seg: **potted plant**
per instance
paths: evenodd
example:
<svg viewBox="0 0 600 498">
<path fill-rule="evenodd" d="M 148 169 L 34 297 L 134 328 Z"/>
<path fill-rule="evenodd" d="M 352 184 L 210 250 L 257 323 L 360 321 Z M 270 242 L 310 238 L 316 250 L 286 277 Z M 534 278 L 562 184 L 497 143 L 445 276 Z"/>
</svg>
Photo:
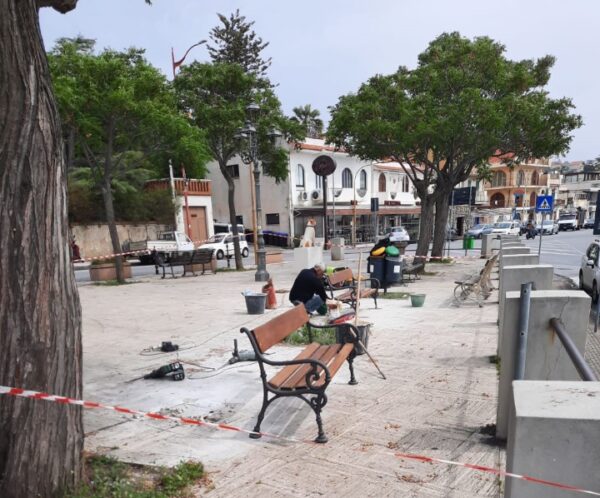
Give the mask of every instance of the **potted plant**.
<svg viewBox="0 0 600 498">
<path fill-rule="evenodd" d="M 89 269 L 91 281 L 101 281 L 116 280 L 116 270 L 114 258 L 109 259 L 93 260 Z M 125 278 L 131 278 L 131 264 L 123 260 L 123 274 Z"/>
</svg>

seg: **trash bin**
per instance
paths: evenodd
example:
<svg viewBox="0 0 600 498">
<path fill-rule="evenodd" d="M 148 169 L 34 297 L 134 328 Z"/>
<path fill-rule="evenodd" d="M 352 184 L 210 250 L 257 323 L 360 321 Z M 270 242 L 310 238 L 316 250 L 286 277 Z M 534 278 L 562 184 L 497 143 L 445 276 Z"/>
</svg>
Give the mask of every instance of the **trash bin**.
<svg viewBox="0 0 600 498">
<path fill-rule="evenodd" d="M 264 314 L 266 304 L 266 300 L 267 294 L 265 293 L 246 292 L 241 294 L 243 294 L 245 298 L 247 309 L 248 314 L 255 315 Z"/>
<path fill-rule="evenodd" d="M 385 286 L 385 265 L 386 261 L 384 257 L 369 257 L 367 261 L 368 261 L 368 271 L 371 278 L 376 278 L 379 282 L 380 286 Z"/>
<path fill-rule="evenodd" d="M 393 257 L 389 256 L 386 257 L 385 270 L 385 276 L 386 286 L 400 281 L 402 277 L 402 262 L 399 257 Z"/>
<path fill-rule="evenodd" d="M 469 236 L 465 236 L 463 239 L 463 249 L 474 249 L 474 237 Z"/>
<path fill-rule="evenodd" d="M 365 348 L 368 348 L 368 344 L 370 333 L 370 329 L 371 323 L 364 322 L 360 322 L 355 326 L 358 330 L 358 336 Z M 336 327 L 336 343 L 344 343 L 344 337 L 346 334 L 348 327 L 344 326 L 342 327 Z M 356 354 L 359 355 L 365 354 L 365 350 L 361 345 L 356 345 L 355 350 Z"/>
</svg>

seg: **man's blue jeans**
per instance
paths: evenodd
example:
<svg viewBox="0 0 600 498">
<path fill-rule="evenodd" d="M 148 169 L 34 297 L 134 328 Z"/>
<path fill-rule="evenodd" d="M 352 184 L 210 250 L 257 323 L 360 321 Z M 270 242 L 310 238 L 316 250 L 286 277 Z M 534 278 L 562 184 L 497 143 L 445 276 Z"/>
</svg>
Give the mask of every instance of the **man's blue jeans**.
<svg viewBox="0 0 600 498">
<path fill-rule="evenodd" d="M 308 313 L 312 313 L 319 309 L 324 303 L 324 302 L 321 297 L 315 294 L 312 298 L 307 301 L 304 305 Z"/>
</svg>

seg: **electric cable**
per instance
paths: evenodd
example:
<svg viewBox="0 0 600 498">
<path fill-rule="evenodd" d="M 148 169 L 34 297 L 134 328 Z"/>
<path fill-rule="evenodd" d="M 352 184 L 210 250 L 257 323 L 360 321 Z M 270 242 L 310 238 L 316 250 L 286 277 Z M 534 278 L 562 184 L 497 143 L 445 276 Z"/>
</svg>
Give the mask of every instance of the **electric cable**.
<svg viewBox="0 0 600 498">
<path fill-rule="evenodd" d="M 237 364 L 233 365 L 228 368 L 224 368 L 226 364 L 220 367 L 210 374 L 196 377 L 188 375 L 187 378 L 189 380 L 201 380 L 209 378 L 214 377 L 229 370 L 236 369 L 244 366 L 248 366 L 247 363 L 249 362 L 240 362 Z"/>
</svg>

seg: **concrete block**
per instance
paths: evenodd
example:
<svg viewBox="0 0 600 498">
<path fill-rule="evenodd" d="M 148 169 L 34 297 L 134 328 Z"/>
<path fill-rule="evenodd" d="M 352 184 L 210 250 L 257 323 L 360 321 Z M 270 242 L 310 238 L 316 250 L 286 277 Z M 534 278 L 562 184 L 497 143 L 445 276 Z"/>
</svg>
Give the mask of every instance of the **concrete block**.
<svg viewBox="0 0 600 498">
<path fill-rule="evenodd" d="M 323 246 L 314 246 L 312 247 L 302 247 L 294 249 L 294 257 L 295 267 L 298 271 L 306 268 L 310 268 L 319 263 L 323 262 Z"/>
<path fill-rule="evenodd" d="M 485 258 L 486 259 L 492 256 L 492 245 L 493 235 L 491 234 L 481 235 L 482 244 L 481 247 L 481 258 Z"/>
<path fill-rule="evenodd" d="M 539 257 L 538 253 L 528 254 L 513 254 L 501 256 L 499 259 L 500 279 L 502 278 L 501 271 L 504 266 L 529 265 L 535 265 L 539 264 Z"/>
<path fill-rule="evenodd" d="M 580 378 L 570 359 L 549 323 L 551 318 L 560 317 L 574 342 L 581 352 L 585 351 L 590 305 L 590 298 L 584 291 L 572 290 L 544 290 L 531 292 L 531 298 L 526 357 L 525 380 L 576 380 Z M 512 404 L 512 383 L 514 378 L 518 339 L 520 292 L 511 291 L 506 292 L 500 337 L 502 341 L 499 346 L 501 363 L 499 383 L 496 436 L 501 439 L 506 439 L 508 432 L 509 411 Z"/>
<path fill-rule="evenodd" d="M 530 254 L 531 251 L 529 247 L 515 246 L 502 246 L 500 253 L 501 258 L 502 257 L 507 255 L 526 254 Z"/>
<path fill-rule="evenodd" d="M 514 402 L 507 447 L 507 471 L 596 491 L 600 490 L 600 474 L 597 469 L 600 458 L 600 382 L 553 382 L 515 381 L 513 385 Z M 507 478 L 505 482 L 505 498 L 577 498 L 584 495 L 572 491 L 540 485 L 522 480 Z"/>
<path fill-rule="evenodd" d="M 502 269 L 503 276 L 499 284 L 499 335 L 498 348 L 502 341 L 501 337 L 504 311 L 506 292 L 511 291 L 520 291 L 522 283 L 533 282 L 536 290 L 552 290 L 552 286 L 554 267 L 548 264 L 530 265 L 506 266 Z"/>
</svg>

